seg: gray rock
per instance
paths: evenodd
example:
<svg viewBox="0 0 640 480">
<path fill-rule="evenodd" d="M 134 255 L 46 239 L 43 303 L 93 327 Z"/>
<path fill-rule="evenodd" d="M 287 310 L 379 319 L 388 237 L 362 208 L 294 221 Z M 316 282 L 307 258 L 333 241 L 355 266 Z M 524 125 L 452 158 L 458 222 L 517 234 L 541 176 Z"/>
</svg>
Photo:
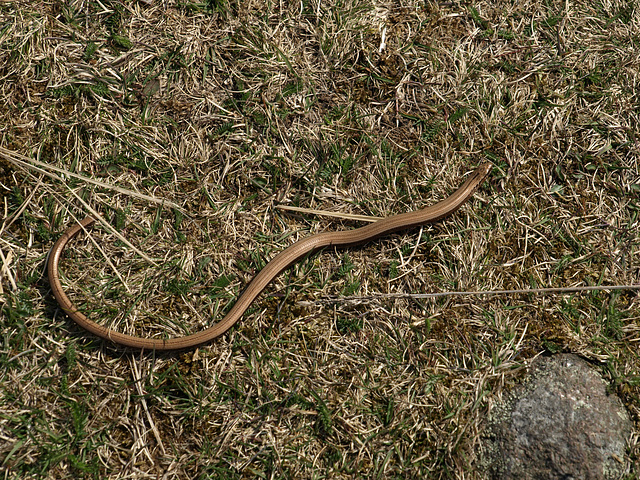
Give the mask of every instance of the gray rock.
<svg viewBox="0 0 640 480">
<path fill-rule="evenodd" d="M 633 427 L 627 412 L 618 397 L 607 394 L 605 381 L 581 358 L 568 353 L 545 358 L 540 358 L 535 362 L 527 380 L 510 395 L 502 405 L 496 405 L 484 433 L 480 467 L 491 479 L 572 480 L 600 480 L 619 479 L 630 470 L 625 451 Z"/>
</svg>

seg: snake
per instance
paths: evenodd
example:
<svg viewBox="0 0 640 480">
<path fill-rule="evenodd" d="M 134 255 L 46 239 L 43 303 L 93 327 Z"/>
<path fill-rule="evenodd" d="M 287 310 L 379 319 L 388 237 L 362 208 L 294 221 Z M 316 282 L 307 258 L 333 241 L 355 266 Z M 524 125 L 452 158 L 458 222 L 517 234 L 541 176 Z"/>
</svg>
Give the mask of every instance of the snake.
<svg viewBox="0 0 640 480">
<path fill-rule="evenodd" d="M 92 217 L 88 217 L 67 229 L 54 244 L 50 252 L 47 264 L 48 278 L 53 295 L 62 310 L 80 326 L 102 339 L 113 342 L 121 346 L 136 349 L 165 351 L 170 350 L 183 350 L 203 345 L 222 335 L 238 322 L 248 308 L 273 279 L 290 266 L 314 252 L 327 247 L 347 247 L 362 244 L 393 233 L 436 222 L 452 214 L 470 199 L 489 174 L 493 165 L 488 162 L 480 165 L 456 191 L 442 201 L 422 209 L 387 217 L 365 226 L 349 230 L 318 233 L 304 238 L 294 243 L 279 253 L 258 272 L 225 316 L 215 324 L 198 332 L 184 336 L 169 338 L 145 338 L 119 332 L 91 320 L 79 310 L 66 294 L 60 280 L 59 263 L 67 244 L 82 231 L 86 231 L 96 220 Z"/>
</svg>

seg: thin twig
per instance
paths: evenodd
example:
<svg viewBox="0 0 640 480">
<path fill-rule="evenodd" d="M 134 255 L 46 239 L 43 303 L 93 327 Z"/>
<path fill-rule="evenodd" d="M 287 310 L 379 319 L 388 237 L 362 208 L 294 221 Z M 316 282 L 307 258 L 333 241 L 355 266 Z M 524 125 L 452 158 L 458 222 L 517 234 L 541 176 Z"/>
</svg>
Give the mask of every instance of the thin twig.
<svg viewBox="0 0 640 480">
<path fill-rule="evenodd" d="M 62 168 L 47 164 L 31 158 L 26 157 L 16 152 L 0 147 L 0 156 L 13 164 L 26 169 L 33 170 L 55 179 L 59 181 L 60 177 L 49 172 L 48 170 L 72 177 L 83 181 L 109 190 L 118 192 L 132 197 L 167 206 L 178 210 L 184 213 L 188 213 L 184 209 L 175 203 L 168 200 L 147 195 L 128 189 L 120 187 L 69 171 Z"/>
<path fill-rule="evenodd" d="M 367 301 L 383 299 L 422 299 L 453 296 L 473 296 L 496 295 L 523 294 L 544 294 L 581 292 L 586 291 L 619 290 L 640 290 L 640 284 L 632 285 L 610 285 L 592 286 L 558 287 L 504 290 L 478 291 L 453 291 L 432 293 L 416 294 L 397 293 L 389 294 L 382 294 L 362 296 L 332 297 L 310 301 L 302 301 L 297 303 L 302 306 L 308 306 L 314 304 L 328 304 Z"/>
<path fill-rule="evenodd" d="M 338 212 L 327 211 L 325 210 L 309 209 L 300 207 L 281 205 L 277 205 L 276 208 L 283 210 L 305 213 L 309 214 L 333 217 L 345 219 L 352 220 L 364 221 L 373 223 L 381 219 L 381 217 L 368 216 Z"/>
</svg>

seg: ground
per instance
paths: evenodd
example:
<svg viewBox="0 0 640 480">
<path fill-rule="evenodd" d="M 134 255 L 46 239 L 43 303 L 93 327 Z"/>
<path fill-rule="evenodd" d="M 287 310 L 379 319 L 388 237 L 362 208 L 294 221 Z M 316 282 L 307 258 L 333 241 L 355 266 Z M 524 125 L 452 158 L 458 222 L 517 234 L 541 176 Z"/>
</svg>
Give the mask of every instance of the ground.
<svg viewBox="0 0 640 480">
<path fill-rule="evenodd" d="M 625 404 L 636 427 L 625 462 L 638 462 L 640 422 L 640 301 L 636 289 L 420 298 L 418 293 L 640 284 L 639 194 L 640 12 L 634 1 L 437 2 L 352 0 L 266 1 L 208 0 L 204 3 L 151 0 L 0 2 L 0 183 L 3 199 L 0 229 L 2 334 L 0 396 L 0 456 L 3 478 L 481 478 L 475 467 L 483 422 L 497 400 L 521 379 L 526 367 L 539 355 L 570 351 L 590 361 Z M 347 216 L 384 217 L 422 208 L 446 198 L 485 160 L 494 164 L 488 179 L 468 203 L 444 221 L 345 250 L 326 249 L 308 257 L 277 278 L 230 332 L 200 348 L 174 354 L 125 350 L 82 331 L 57 307 L 45 274 L 47 253 L 64 229 L 88 215 L 102 215 L 105 223 L 72 243 L 61 265 L 63 283 L 74 301 L 92 319 L 126 332 L 159 337 L 197 331 L 219 320 L 251 278 L 280 250 L 313 233 L 355 228 L 364 224 Z"/>
</svg>

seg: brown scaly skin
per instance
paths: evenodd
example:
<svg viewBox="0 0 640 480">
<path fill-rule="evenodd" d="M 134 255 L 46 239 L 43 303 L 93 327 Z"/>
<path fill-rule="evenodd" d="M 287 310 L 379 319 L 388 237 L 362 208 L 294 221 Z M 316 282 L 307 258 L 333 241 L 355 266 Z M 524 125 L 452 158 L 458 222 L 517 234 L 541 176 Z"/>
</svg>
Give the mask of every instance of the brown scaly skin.
<svg viewBox="0 0 640 480">
<path fill-rule="evenodd" d="M 137 337 L 117 332 L 88 319 L 70 300 L 64 291 L 60 281 L 58 265 L 64 249 L 68 242 L 95 222 L 94 218 L 89 217 L 65 231 L 51 249 L 47 267 L 49 280 L 54 297 L 67 315 L 85 329 L 102 338 L 127 347 L 152 350 L 176 350 L 194 347 L 208 342 L 223 334 L 239 320 L 250 305 L 271 281 L 281 272 L 310 253 L 327 246 L 340 247 L 350 246 L 367 242 L 394 232 L 438 221 L 452 214 L 471 197 L 488 175 L 492 167 L 491 163 L 484 163 L 448 198 L 432 206 L 416 211 L 388 217 L 366 226 L 347 231 L 319 233 L 298 241 L 274 257 L 254 278 L 225 317 L 211 327 L 191 335 L 168 339 L 158 339 Z"/>
</svg>

